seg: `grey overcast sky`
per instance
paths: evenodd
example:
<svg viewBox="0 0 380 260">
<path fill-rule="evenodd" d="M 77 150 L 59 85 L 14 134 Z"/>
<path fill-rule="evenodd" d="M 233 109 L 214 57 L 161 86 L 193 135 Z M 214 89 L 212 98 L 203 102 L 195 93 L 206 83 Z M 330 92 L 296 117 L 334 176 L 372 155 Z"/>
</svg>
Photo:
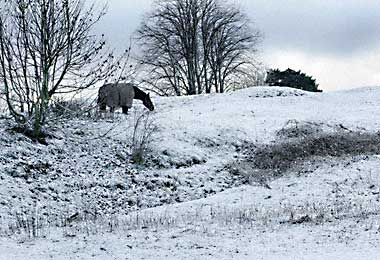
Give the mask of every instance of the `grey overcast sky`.
<svg viewBox="0 0 380 260">
<path fill-rule="evenodd" d="M 231 0 L 228 2 L 237 4 L 249 17 L 256 27 L 264 33 L 264 39 L 260 46 L 260 59 L 267 67 L 285 69 L 289 67 L 297 70 L 301 70 L 315 77 L 323 90 L 335 90 L 366 86 L 380 85 L 380 0 Z M 107 37 L 114 47 L 120 49 L 128 47 L 131 34 L 136 30 L 145 12 L 151 10 L 153 0 L 108 0 L 108 13 L 98 28 L 107 35 Z"/>
</svg>

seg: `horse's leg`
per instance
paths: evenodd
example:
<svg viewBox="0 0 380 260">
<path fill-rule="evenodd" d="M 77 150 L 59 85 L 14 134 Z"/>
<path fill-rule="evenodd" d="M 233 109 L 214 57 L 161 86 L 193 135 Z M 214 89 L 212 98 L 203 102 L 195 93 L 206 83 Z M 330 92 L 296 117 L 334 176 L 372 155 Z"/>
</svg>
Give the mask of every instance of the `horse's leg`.
<svg viewBox="0 0 380 260">
<path fill-rule="evenodd" d="M 105 110 L 106 112 L 106 104 L 101 103 L 99 107 L 100 111 L 104 112 Z"/>
<path fill-rule="evenodd" d="M 113 119 L 114 119 L 114 117 L 115 107 L 110 107 L 110 118 Z"/>
<path fill-rule="evenodd" d="M 128 113 L 128 107 L 126 106 L 122 106 L 122 113 L 127 115 Z"/>
<path fill-rule="evenodd" d="M 106 112 L 106 107 L 107 107 L 105 103 L 100 103 L 99 106 L 99 114 L 101 119 L 103 114 L 103 117 L 105 113 L 106 115 L 107 110 Z"/>
</svg>

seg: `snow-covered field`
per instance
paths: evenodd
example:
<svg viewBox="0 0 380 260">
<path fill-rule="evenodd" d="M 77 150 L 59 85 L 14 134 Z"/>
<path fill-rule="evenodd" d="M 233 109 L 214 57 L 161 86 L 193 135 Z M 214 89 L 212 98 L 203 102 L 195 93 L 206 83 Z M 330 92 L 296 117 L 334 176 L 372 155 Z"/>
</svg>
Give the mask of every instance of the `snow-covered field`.
<svg viewBox="0 0 380 260">
<path fill-rule="evenodd" d="M 314 131 L 333 134 L 343 130 L 375 134 L 380 128 L 380 88 L 366 88 L 347 91 L 314 94 L 286 88 L 263 88 L 246 89 L 227 94 L 172 98 L 158 98 L 154 100 L 156 107 L 152 117 L 157 128 L 145 166 L 137 166 L 130 163 L 130 142 L 134 112 L 126 118 L 120 116 L 113 120 L 78 119 L 55 123 L 52 133 L 55 138 L 48 140 L 49 146 L 32 143 L 28 138 L 10 131 L 10 122 L 0 118 L 0 259 L 247 259 L 376 259 L 380 253 L 379 239 L 380 225 L 380 155 L 365 153 L 353 156 L 318 158 L 306 162 L 276 178 L 270 179 L 247 178 L 255 169 L 243 168 L 238 175 L 228 169 L 243 158 L 242 147 L 256 147 L 284 141 L 278 131 L 290 125 L 313 125 Z M 135 110 L 142 111 L 140 104 Z"/>
</svg>

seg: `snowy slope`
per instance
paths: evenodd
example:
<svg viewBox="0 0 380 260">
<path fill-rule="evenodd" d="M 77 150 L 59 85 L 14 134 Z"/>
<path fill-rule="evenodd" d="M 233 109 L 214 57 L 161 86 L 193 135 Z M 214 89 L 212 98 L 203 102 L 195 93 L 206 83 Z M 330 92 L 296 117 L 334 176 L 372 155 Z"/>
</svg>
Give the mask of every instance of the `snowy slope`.
<svg viewBox="0 0 380 260">
<path fill-rule="evenodd" d="M 380 88 L 370 88 L 339 92 L 313 94 L 286 88 L 262 88 L 246 89 L 232 93 L 173 98 L 158 98 L 154 100 L 156 107 L 153 117 L 158 128 L 153 145 L 148 167 L 143 168 L 132 166 L 128 160 L 132 113 L 125 122 L 123 116 L 113 122 L 79 120 L 64 124 L 54 133 L 62 138 L 52 140 L 48 147 L 31 143 L 21 136 L 9 133 L 6 129 L 7 123 L 1 128 L 0 177 L 0 232 L 7 234 L 5 226 L 15 222 L 15 212 L 32 207 L 55 213 L 62 218 L 66 218 L 86 208 L 104 214 L 106 220 L 73 222 L 71 226 L 57 229 L 50 225 L 43 229 L 41 237 L 30 241 L 25 234 L 13 234 L 9 237 L 0 238 L 0 259 L 47 259 L 289 259 L 375 259 L 380 253 L 379 240 L 380 176 L 376 175 L 380 164 L 380 157 L 363 155 L 352 158 L 328 158 L 309 168 L 294 171 L 269 183 L 271 189 L 255 184 L 242 187 L 242 180 L 224 170 L 225 166 L 240 157 L 239 148 L 245 144 L 260 146 L 278 140 L 277 132 L 291 121 L 323 124 L 325 132 L 333 132 L 341 125 L 353 131 L 372 132 L 379 130 L 380 118 Z M 117 219 L 116 231 L 107 234 L 108 227 L 89 228 L 85 225 L 108 225 L 113 218 Z M 96 138 L 112 128 L 107 138 Z"/>
</svg>

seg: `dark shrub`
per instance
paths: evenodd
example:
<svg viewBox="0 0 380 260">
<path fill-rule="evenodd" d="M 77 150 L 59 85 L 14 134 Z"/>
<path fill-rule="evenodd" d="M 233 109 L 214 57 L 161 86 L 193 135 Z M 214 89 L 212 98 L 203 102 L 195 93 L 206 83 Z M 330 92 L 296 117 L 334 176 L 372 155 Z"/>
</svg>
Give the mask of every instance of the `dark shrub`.
<svg viewBox="0 0 380 260">
<path fill-rule="evenodd" d="M 288 69 L 284 71 L 280 71 L 278 68 L 274 70 L 269 70 L 267 74 L 266 84 L 270 86 L 281 86 L 288 87 L 314 92 L 321 92 L 323 91 L 318 89 L 318 84 L 316 84 L 316 80 L 300 71 L 295 71 L 291 69 Z"/>
</svg>

